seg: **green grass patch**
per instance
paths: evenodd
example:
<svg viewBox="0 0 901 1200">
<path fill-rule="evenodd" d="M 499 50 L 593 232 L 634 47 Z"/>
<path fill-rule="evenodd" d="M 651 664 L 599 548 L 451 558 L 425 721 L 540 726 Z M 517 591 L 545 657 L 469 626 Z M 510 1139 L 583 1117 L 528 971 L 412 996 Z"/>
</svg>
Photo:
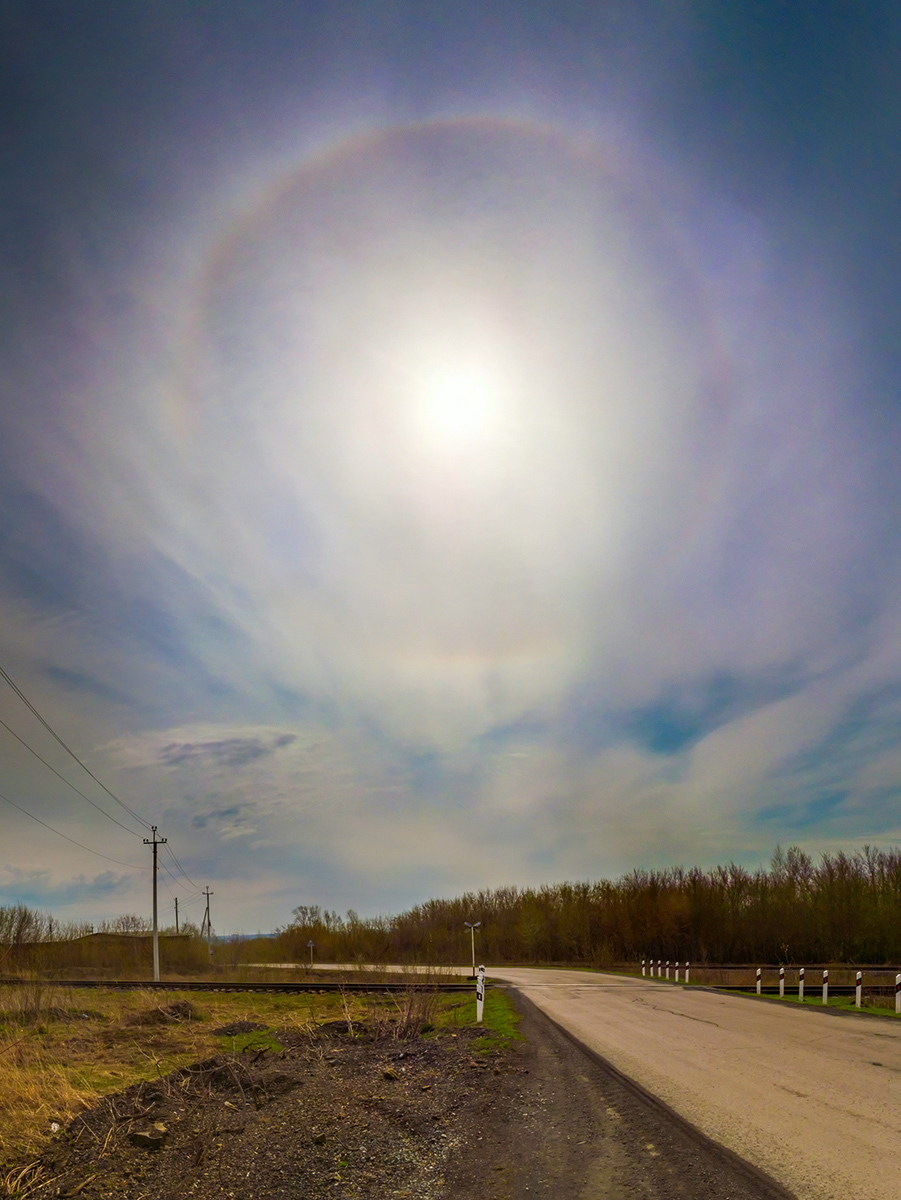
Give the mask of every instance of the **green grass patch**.
<svg viewBox="0 0 901 1200">
<path fill-rule="evenodd" d="M 484 1035 L 474 1040 L 473 1047 L 476 1051 L 485 1052 L 497 1049 L 506 1049 L 513 1040 L 523 1040 L 517 1028 L 520 1018 L 506 992 L 499 989 L 487 989 L 485 998 L 482 1027 L 486 1031 Z M 476 1025 L 476 1002 L 474 996 L 461 1001 L 449 996 L 435 1018 L 434 1023 L 437 1029 Z"/>
<path fill-rule="evenodd" d="M 883 1004 L 867 1003 L 865 998 L 858 1010 L 853 996 L 836 996 L 830 995 L 827 1007 L 822 1004 L 821 988 L 818 984 L 816 990 L 806 990 L 803 1001 L 799 1000 L 796 992 L 781 997 L 763 994 L 762 999 L 818 1008 L 826 1007 L 851 1012 L 857 1011 L 874 1015 L 895 1017 L 894 998 Z M 756 989 L 743 989 L 739 994 L 756 998 Z"/>
<path fill-rule="evenodd" d="M 285 1048 L 270 1031 L 254 1031 L 232 1036 L 220 1036 L 218 1040 L 227 1052 L 249 1052 L 261 1050 L 280 1052 Z"/>
</svg>

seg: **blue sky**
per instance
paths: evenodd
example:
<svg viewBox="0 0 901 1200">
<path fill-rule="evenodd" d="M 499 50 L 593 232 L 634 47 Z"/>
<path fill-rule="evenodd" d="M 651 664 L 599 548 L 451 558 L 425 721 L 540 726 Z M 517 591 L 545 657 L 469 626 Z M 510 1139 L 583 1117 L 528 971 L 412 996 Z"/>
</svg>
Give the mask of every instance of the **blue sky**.
<svg viewBox="0 0 901 1200">
<path fill-rule="evenodd" d="M 5 166 L 0 203 L 0 664 L 137 821 L 66 756 L 9 689 L 0 693 L 0 718 L 85 795 L 80 797 L 0 727 L 0 792 L 79 847 L 0 800 L 0 903 L 22 901 L 86 920 L 148 908 L 147 822 L 171 840 L 163 908 L 214 888 L 214 922 L 221 930 L 271 929 L 301 902 L 376 914 L 465 888 L 613 875 L 637 866 L 765 860 L 780 841 L 819 851 L 901 839 L 901 613 L 899 471 L 901 21 L 888 4 L 449 4 L 6 3 L 0 6 L 0 138 Z"/>
</svg>

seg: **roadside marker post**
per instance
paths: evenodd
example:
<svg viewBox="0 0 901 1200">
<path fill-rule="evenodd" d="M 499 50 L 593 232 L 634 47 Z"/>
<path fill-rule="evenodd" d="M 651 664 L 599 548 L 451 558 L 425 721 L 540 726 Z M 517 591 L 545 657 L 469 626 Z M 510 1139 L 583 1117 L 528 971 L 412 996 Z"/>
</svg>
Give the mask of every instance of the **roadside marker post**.
<svg viewBox="0 0 901 1200">
<path fill-rule="evenodd" d="M 678 983 L 679 981 L 679 968 L 680 966 L 679 961 L 676 961 L 675 966 L 675 982 Z"/>
<path fill-rule="evenodd" d="M 687 985 L 689 982 L 689 963 L 687 960 L 685 964 L 685 970 L 684 981 Z"/>
<path fill-rule="evenodd" d="M 670 960 L 666 960 L 665 977 L 668 981 L 670 977 Z"/>
<path fill-rule="evenodd" d="M 858 970 L 856 974 L 855 1005 L 858 1009 L 861 1008 L 862 994 L 862 972 Z"/>
<path fill-rule="evenodd" d="M 642 977 L 645 977 L 646 972 L 645 959 L 642 959 L 641 970 Z"/>
<path fill-rule="evenodd" d="M 662 964 L 662 960 L 658 960 L 657 967 L 657 978 L 661 978 L 663 974 Z"/>
<path fill-rule="evenodd" d="M 477 1019 L 477 1023 L 481 1025 L 483 1018 L 483 1011 L 485 988 L 485 969 L 484 965 L 480 965 L 477 972 L 476 993 Z"/>
<path fill-rule="evenodd" d="M 756 991 L 757 995 L 761 995 L 762 970 L 759 966 L 756 970 Z"/>
<path fill-rule="evenodd" d="M 802 966 L 799 971 L 799 1002 L 803 1002 L 804 998 L 805 968 Z"/>
<path fill-rule="evenodd" d="M 896 1014 L 901 1014 L 901 974 L 896 974 L 896 978 L 895 1009 Z"/>
<path fill-rule="evenodd" d="M 828 1005 L 828 976 L 829 974 L 828 969 L 824 969 L 823 975 L 822 996 L 822 1005 Z"/>
<path fill-rule="evenodd" d="M 779 994 L 780 998 L 784 998 L 785 982 L 785 968 L 780 966 L 779 987 Z"/>
</svg>

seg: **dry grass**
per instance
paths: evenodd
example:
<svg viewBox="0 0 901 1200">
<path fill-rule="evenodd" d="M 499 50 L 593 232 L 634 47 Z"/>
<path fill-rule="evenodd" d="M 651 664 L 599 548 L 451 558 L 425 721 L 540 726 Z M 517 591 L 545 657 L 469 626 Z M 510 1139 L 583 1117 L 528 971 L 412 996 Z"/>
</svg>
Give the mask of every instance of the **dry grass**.
<svg viewBox="0 0 901 1200">
<path fill-rule="evenodd" d="M 4 987 L 0 993 L 0 1162 L 5 1169 L 40 1150 L 51 1135 L 53 1122 L 62 1125 L 107 1093 L 120 1090 L 137 1081 L 154 1078 L 232 1047 L 233 1040 L 216 1036 L 212 1030 L 237 1021 L 248 1020 L 272 1026 L 305 1028 L 341 1013 L 341 997 L 222 994 L 204 995 L 194 1002 L 196 1019 L 159 1020 L 157 1010 L 184 1000 L 184 993 L 95 989 L 62 989 L 27 980 L 20 986 Z M 347 1003 L 352 1020 L 363 1010 L 352 997 Z"/>
</svg>

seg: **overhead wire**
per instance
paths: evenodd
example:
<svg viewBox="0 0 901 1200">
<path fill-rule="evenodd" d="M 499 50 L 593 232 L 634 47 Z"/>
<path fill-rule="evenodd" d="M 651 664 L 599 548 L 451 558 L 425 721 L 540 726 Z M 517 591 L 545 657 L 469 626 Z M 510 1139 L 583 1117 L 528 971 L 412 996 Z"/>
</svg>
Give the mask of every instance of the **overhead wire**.
<svg viewBox="0 0 901 1200">
<path fill-rule="evenodd" d="M 0 725 L 8 731 L 11 735 L 65 784 L 83 799 L 125 831 L 136 837 L 143 836 L 125 825 L 109 813 L 101 806 L 87 796 L 59 772 L 4 721 L 0 718 Z"/>
<path fill-rule="evenodd" d="M 170 856 L 178 869 L 184 877 L 187 882 L 199 892 L 201 891 L 198 885 L 190 878 L 173 851 L 166 842 L 166 848 Z"/>
<path fill-rule="evenodd" d="M 158 860 L 158 865 L 161 870 L 165 872 L 174 883 L 179 887 L 180 881 L 168 868 L 164 862 Z M 202 894 L 198 889 L 196 895 L 200 896 Z"/>
<path fill-rule="evenodd" d="M 125 811 L 137 822 L 146 829 L 151 830 L 153 826 L 142 818 L 103 783 L 55 731 L 4 668 L 0 665 L 0 676 L 46 730 L 76 763 Z M 22 737 L 4 721 L 0 718 L 0 724 L 26 749 L 53 773 L 57 778 L 98 811 L 133 836 L 142 837 L 139 833 L 125 825 L 100 805 L 95 802 L 58 771 Z M 138 869 L 135 864 L 128 864 L 92 849 L 62 833 L 1 793 L 0 797 L 49 830 L 91 853 L 121 865 Z M 177 869 L 191 888 L 196 892 L 195 899 L 200 899 L 202 895 L 200 888 L 189 876 L 172 849 L 166 844 L 166 848 Z M 161 862 L 160 865 L 176 884 L 180 882 Z"/>
<path fill-rule="evenodd" d="M 73 844 L 101 858 L 132 869 L 142 869 L 138 864 L 126 863 L 95 850 L 61 832 L 14 801 L 4 794 L 0 792 L 0 798 L 42 826 Z"/>
<path fill-rule="evenodd" d="M 107 794 L 135 820 L 149 831 L 153 827 L 141 817 L 123 801 L 101 782 L 91 770 L 56 732 L 8 674 L 4 668 L 0 665 L 0 676 L 8 685 L 47 731 L 57 742 Z"/>
</svg>

